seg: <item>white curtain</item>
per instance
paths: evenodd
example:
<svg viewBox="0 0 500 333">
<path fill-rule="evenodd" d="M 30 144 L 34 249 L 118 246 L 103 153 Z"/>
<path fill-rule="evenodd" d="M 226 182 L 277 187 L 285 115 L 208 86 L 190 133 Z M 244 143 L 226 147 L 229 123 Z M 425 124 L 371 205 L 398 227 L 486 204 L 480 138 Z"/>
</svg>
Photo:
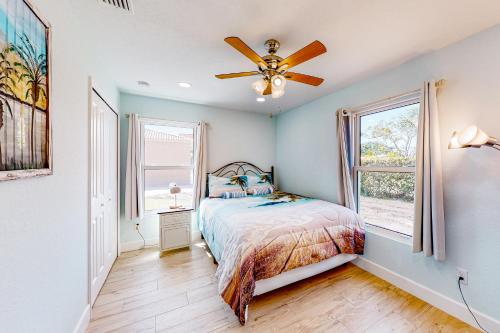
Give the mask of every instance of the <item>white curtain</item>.
<svg viewBox="0 0 500 333">
<path fill-rule="evenodd" d="M 353 157 L 351 143 L 351 117 L 347 114 L 345 110 L 342 109 L 337 111 L 337 133 L 339 157 L 338 191 L 339 203 L 340 204 L 352 210 L 356 211 L 356 205 L 353 188 L 351 171 L 353 166 Z"/>
<path fill-rule="evenodd" d="M 199 122 L 196 131 L 196 140 L 195 163 L 194 177 L 193 206 L 196 211 L 199 206 L 201 199 L 205 198 L 206 180 L 207 175 L 206 172 L 207 153 L 206 140 L 206 124 L 203 122 Z"/>
<path fill-rule="evenodd" d="M 421 98 L 417 147 L 415 201 L 415 219 L 413 237 L 413 253 L 422 252 L 427 256 L 434 255 L 435 259 L 441 261 L 445 259 L 445 225 L 443 199 L 443 188 L 439 125 L 437 95 L 437 89 L 434 81 L 425 82 Z"/>
<path fill-rule="evenodd" d="M 143 208 L 143 183 L 141 167 L 142 148 L 141 141 L 141 127 L 138 115 L 136 114 L 130 114 L 129 121 L 128 143 L 127 158 L 126 180 L 125 197 L 125 217 L 130 220 L 137 218 L 142 219 L 144 215 Z"/>
</svg>

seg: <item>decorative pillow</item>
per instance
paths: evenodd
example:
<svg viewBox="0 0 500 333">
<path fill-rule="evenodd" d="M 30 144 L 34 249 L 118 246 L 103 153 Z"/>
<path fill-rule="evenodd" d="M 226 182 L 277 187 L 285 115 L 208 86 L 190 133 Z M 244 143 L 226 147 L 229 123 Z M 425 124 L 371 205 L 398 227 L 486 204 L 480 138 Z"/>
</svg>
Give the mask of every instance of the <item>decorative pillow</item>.
<svg viewBox="0 0 500 333">
<path fill-rule="evenodd" d="M 269 186 L 265 187 L 254 187 L 252 193 L 252 195 L 257 196 L 261 196 L 270 194 L 274 192 L 274 190 L 273 186 Z"/>
<path fill-rule="evenodd" d="M 244 191 L 239 190 L 241 191 L 225 192 L 223 193 L 221 197 L 222 199 L 226 199 L 239 198 L 247 197 L 247 192 L 243 190 Z"/>
<path fill-rule="evenodd" d="M 220 177 L 209 175 L 209 180 L 208 184 L 209 188 L 209 197 L 213 198 L 217 197 L 221 197 L 222 194 L 226 192 L 234 192 L 241 191 L 246 189 L 248 185 L 248 181 L 247 176 L 243 175 L 233 176 L 229 178 L 224 177 Z"/>
<path fill-rule="evenodd" d="M 272 185 L 272 178 L 271 174 L 267 173 L 263 173 L 263 174 L 247 176 L 248 180 L 248 183 L 249 187 L 251 186 L 260 185 L 258 186 L 267 185 Z"/>
<path fill-rule="evenodd" d="M 274 187 L 272 183 L 272 179 L 271 174 L 267 173 L 252 176 L 248 176 L 248 187 L 247 191 L 249 194 L 253 194 L 254 189 L 256 189 L 269 190 L 270 186 L 274 191 Z"/>
</svg>

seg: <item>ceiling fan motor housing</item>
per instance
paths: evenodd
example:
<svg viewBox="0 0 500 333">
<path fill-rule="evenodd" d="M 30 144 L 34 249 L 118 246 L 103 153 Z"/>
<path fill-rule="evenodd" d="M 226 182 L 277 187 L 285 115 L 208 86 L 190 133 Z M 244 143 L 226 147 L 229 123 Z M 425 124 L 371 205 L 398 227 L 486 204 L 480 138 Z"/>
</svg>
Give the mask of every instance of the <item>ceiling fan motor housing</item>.
<svg viewBox="0 0 500 333">
<path fill-rule="evenodd" d="M 284 59 L 276 55 L 276 53 L 280 47 L 280 44 L 278 40 L 274 39 L 269 39 L 264 44 L 269 54 L 262 57 L 262 58 L 266 63 L 268 67 L 267 69 L 263 70 L 262 71 L 265 76 L 272 76 L 277 68 L 278 67 L 278 63 L 282 61 Z M 268 72 L 271 71 L 271 73 Z"/>
<path fill-rule="evenodd" d="M 278 50 L 280 48 L 280 44 L 278 40 L 274 39 L 270 39 L 265 42 L 265 46 L 269 54 L 275 54 Z"/>
</svg>

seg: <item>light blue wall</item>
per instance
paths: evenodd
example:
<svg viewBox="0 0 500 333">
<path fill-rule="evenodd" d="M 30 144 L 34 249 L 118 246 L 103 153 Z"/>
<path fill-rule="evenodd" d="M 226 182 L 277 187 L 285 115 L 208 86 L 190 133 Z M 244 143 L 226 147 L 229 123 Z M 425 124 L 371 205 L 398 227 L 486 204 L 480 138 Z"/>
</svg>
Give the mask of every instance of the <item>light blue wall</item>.
<svg viewBox="0 0 500 333">
<path fill-rule="evenodd" d="M 420 254 L 412 254 L 410 246 L 369 233 L 367 237 L 365 257 L 370 260 L 449 297 L 459 300 L 455 274 L 456 266 L 469 270 L 469 284 L 464 291 L 473 308 L 500 320 L 500 190 L 500 152 L 488 148 L 463 150 L 447 150 L 446 146 L 451 132 L 471 124 L 477 124 L 492 136 L 500 137 L 500 27 L 496 27 L 458 43 L 432 53 L 278 116 L 276 126 L 278 182 L 283 190 L 317 197 L 335 202 L 337 198 L 337 145 L 335 123 L 335 111 L 340 108 L 358 106 L 419 88 L 423 80 L 446 78 L 449 84 L 439 96 L 443 163 L 444 163 L 447 260 L 442 264 Z"/>
<path fill-rule="evenodd" d="M 120 97 L 120 106 L 121 114 L 120 118 L 121 136 L 120 148 L 121 156 L 121 200 L 122 204 L 121 213 L 121 243 L 141 240 L 134 229 L 135 221 L 127 221 L 124 216 L 124 208 L 125 172 L 128 131 L 128 120 L 125 115 L 131 113 L 137 113 L 144 117 L 156 118 L 170 120 L 192 122 L 204 121 L 208 124 L 207 133 L 208 161 L 207 165 L 208 171 L 218 168 L 228 163 L 241 160 L 251 162 L 262 168 L 268 169 L 275 163 L 275 120 L 266 115 L 250 112 L 244 112 L 218 108 L 195 104 L 179 102 L 163 99 L 138 96 L 124 93 Z M 140 222 L 143 235 L 147 239 L 153 239 L 158 238 L 158 215 L 148 215 Z"/>
</svg>

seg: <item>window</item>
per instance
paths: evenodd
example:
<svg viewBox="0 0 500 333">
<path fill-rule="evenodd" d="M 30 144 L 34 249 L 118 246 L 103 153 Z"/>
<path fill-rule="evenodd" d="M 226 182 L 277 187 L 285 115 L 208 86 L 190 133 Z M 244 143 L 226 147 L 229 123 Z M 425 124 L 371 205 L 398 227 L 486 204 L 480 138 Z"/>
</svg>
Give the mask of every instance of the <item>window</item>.
<svg viewBox="0 0 500 333">
<path fill-rule="evenodd" d="M 400 100 L 353 112 L 354 116 L 354 167 L 353 174 L 358 211 L 366 223 L 405 235 L 411 236 L 413 232 L 415 171 L 416 153 L 419 111 L 419 97 L 415 94 Z"/>
<path fill-rule="evenodd" d="M 193 195 L 195 124 L 148 120 L 146 119 L 142 121 L 143 168 L 144 184 L 144 210 L 148 212 L 168 209 L 170 205 L 174 205 L 174 196 L 170 194 L 170 190 L 169 186 L 174 183 L 181 188 L 181 193 L 177 194 L 177 204 L 189 208 L 192 206 Z"/>
</svg>

